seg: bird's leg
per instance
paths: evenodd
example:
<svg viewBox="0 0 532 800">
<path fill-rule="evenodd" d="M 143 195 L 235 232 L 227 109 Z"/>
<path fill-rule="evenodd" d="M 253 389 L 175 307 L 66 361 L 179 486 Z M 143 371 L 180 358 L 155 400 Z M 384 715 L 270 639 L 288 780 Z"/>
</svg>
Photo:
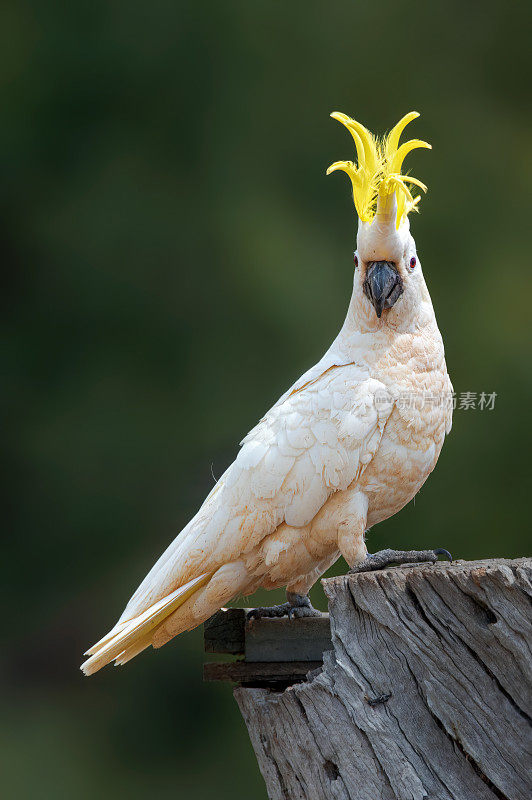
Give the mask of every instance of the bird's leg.
<svg viewBox="0 0 532 800">
<path fill-rule="evenodd" d="M 287 602 L 269 607 L 259 607 L 248 611 L 247 619 L 256 619 L 288 616 L 289 619 L 312 616 L 321 616 L 321 612 L 313 607 L 308 596 L 287 591 Z"/>
<path fill-rule="evenodd" d="M 287 591 L 287 598 L 291 607 L 288 612 L 288 616 L 291 620 L 293 618 L 310 617 L 316 617 L 321 616 L 321 612 L 312 606 L 309 596 L 290 592 Z"/>
<path fill-rule="evenodd" d="M 392 564 L 404 564 L 428 562 L 434 563 L 438 561 L 438 555 L 444 555 L 448 560 L 452 562 L 452 556 L 448 551 L 442 548 L 439 548 L 431 550 L 415 551 L 416 550 L 405 551 L 389 549 L 382 550 L 372 554 L 368 553 L 364 561 L 356 564 L 349 570 L 349 574 L 378 570 L 382 569 Z"/>
</svg>

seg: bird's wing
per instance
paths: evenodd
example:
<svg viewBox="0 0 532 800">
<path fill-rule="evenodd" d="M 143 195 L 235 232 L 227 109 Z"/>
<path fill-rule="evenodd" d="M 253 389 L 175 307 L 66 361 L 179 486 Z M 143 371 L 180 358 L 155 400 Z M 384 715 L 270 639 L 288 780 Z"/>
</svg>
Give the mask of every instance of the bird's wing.
<svg viewBox="0 0 532 800">
<path fill-rule="evenodd" d="M 184 584 L 235 560 L 252 549 L 283 522 L 297 528 L 308 524 L 333 492 L 345 489 L 357 479 L 375 454 L 393 404 L 375 402 L 386 390 L 383 384 L 371 378 L 355 364 L 332 366 L 317 376 L 313 374 L 281 399 L 244 439 L 237 458 L 215 486 L 197 514 L 166 550 L 132 597 L 121 618 L 121 623 L 137 615 Z"/>
<path fill-rule="evenodd" d="M 273 407 L 274 408 L 283 404 L 287 398 L 305 388 L 321 378 L 326 373 L 333 368 L 342 367 L 356 367 L 351 358 L 340 350 L 335 341 L 329 349 L 317 363 L 311 367 L 297 379 L 294 383 L 277 401 Z M 358 367 L 360 379 L 364 379 L 362 373 Z"/>
</svg>

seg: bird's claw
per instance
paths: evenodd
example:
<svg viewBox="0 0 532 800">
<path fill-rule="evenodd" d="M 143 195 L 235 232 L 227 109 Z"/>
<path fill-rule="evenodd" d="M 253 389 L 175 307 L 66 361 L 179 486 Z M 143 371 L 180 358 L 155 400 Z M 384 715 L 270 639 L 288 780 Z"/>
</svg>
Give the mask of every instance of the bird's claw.
<svg viewBox="0 0 532 800">
<path fill-rule="evenodd" d="M 438 555 L 444 555 L 451 563 L 453 559 L 451 555 L 445 548 L 437 548 L 432 550 L 417 551 L 413 550 L 409 551 L 404 551 L 388 549 L 380 551 L 374 554 L 369 554 L 363 562 L 356 564 L 349 570 L 349 574 L 355 574 L 383 569 L 392 564 L 400 564 L 421 563 L 425 562 L 434 563 L 438 562 Z"/>
<path fill-rule="evenodd" d="M 288 612 L 288 618 L 291 620 L 295 618 L 312 617 L 317 617 L 321 616 L 321 612 L 313 607 L 309 603 L 309 606 L 292 606 Z"/>
<path fill-rule="evenodd" d="M 448 561 L 452 563 L 453 562 L 453 558 L 450 552 L 447 550 L 443 548 L 437 548 L 433 550 L 433 553 L 437 555 L 444 555 Z"/>
<path fill-rule="evenodd" d="M 249 620 L 265 618 L 273 618 L 286 616 L 290 616 L 290 610 L 293 608 L 289 602 L 284 603 L 268 607 L 257 607 L 247 612 L 247 619 Z"/>
<path fill-rule="evenodd" d="M 247 620 L 266 618 L 274 618 L 287 616 L 291 620 L 297 618 L 321 616 L 321 612 L 313 607 L 308 596 L 292 593 L 288 593 L 289 601 L 278 605 L 267 607 L 260 607 L 252 609 L 247 613 Z"/>
</svg>

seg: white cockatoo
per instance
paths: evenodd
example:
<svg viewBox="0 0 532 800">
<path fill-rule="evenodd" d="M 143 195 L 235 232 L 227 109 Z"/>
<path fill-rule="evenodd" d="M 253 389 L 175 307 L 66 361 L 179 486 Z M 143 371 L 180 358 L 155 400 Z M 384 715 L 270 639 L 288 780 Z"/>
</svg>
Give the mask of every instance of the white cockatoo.
<svg viewBox="0 0 532 800">
<path fill-rule="evenodd" d="M 357 162 L 335 162 L 328 171 L 342 170 L 350 176 L 359 220 L 352 295 L 343 327 L 325 355 L 286 392 L 244 439 L 237 457 L 212 490 L 197 513 L 163 553 L 134 594 L 113 629 L 88 651 L 82 670 L 88 676 L 110 662 L 124 664 L 150 645 L 158 648 L 183 631 L 198 626 L 237 595 L 250 595 L 258 588 L 287 587 L 287 603 L 253 611 L 252 616 L 301 616 L 316 614 L 307 595 L 313 583 L 342 555 L 354 571 L 380 568 L 392 562 L 435 561 L 443 550 L 413 551 L 385 551 L 369 556 L 364 538 L 368 529 L 402 509 L 418 492 L 437 462 L 452 416 L 452 388 L 446 369 L 443 344 L 407 217 L 420 199 L 411 194 L 410 186 L 427 189 L 419 180 L 402 174 L 403 159 L 412 149 L 431 146 L 417 139 L 398 144 L 404 127 L 419 115 L 415 111 L 406 115 L 384 139 L 376 139 L 363 125 L 339 112 L 330 115 L 345 126 L 355 142 Z"/>
</svg>

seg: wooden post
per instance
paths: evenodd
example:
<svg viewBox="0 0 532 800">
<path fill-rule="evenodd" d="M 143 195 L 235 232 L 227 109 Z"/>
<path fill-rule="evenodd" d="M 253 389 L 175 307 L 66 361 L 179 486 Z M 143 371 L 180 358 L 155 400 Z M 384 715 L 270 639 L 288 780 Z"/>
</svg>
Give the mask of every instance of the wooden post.
<svg viewBox="0 0 532 800">
<path fill-rule="evenodd" d="M 330 610 L 330 641 L 328 645 L 328 620 L 260 621 L 245 624 L 240 612 L 240 639 L 230 652 L 250 653 L 251 659 L 225 665 L 236 672 L 211 677 L 239 680 L 234 694 L 247 725 L 270 800 L 530 800 L 532 796 L 531 724 L 532 706 L 532 559 L 496 560 L 415 565 L 323 580 Z M 268 648 L 248 649 L 249 636 L 274 642 L 277 662 L 263 657 Z M 307 641 L 311 622 L 324 650 L 322 664 Z M 293 647 L 294 631 L 302 631 L 303 648 Z M 284 650 L 282 631 L 290 630 L 291 650 Z M 268 625 L 267 638 L 259 631 Z"/>
</svg>

